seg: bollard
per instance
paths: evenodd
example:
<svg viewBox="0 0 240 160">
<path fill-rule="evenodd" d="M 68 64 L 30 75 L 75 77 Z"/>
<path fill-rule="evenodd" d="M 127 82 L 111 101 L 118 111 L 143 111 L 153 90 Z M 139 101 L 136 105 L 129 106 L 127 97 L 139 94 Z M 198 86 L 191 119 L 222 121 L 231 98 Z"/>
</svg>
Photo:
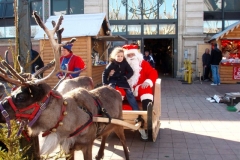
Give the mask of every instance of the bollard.
<svg viewBox="0 0 240 160">
<path fill-rule="evenodd" d="M 188 82 L 189 84 L 192 83 L 192 67 L 190 59 L 188 62 Z"/>
</svg>

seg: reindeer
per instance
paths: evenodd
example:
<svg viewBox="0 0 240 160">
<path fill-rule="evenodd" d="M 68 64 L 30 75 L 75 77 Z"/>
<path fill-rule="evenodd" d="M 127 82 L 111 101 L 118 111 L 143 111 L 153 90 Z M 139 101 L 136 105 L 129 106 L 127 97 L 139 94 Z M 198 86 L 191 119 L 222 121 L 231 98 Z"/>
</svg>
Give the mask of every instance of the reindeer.
<svg viewBox="0 0 240 160">
<path fill-rule="evenodd" d="M 92 146 L 95 139 L 101 136 L 102 140 L 99 151 L 95 158 L 99 159 L 103 158 L 106 139 L 111 132 L 115 132 L 120 139 L 127 160 L 129 159 L 129 154 L 126 143 L 123 127 L 121 126 L 109 123 L 96 123 L 92 120 L 94 116 L 104 116 L 109 118 L 109 122 L 111 122 L 111 118 L 122 119 L 122 99 L 120 93 L 111 87 L 105 86 L 94 89 L 90 91 L 83 88 L 77 88 L 63 95 L 51 88 L 45 81 L 46 80 L 60 71 L 65 72 L 60 70 L 59 55 L 60 55 L 59 51 L 62 44 L 58 44 L 54 39 L 54 34 L 61 24 L 64 16 L 61 16 L 53 30 L 49 30 L 43 23 L 39 16 L 34 11 L 33 15 L 36 21 L 48 36 L 54 52 L 55 66 L 52 72 L 42 79 L 33 79 L 29 80 L 21 76 L 3 61 L 2 62 L 3 65 L 8 68 L 12 75 L 17 78 L 17 80 L 8 76 L 6 72 L 0 67 L 0 76 L 7 81 L 16 85 L 20 86 L 10 94 L 12 95 L 4 98 L 0 103 L 0 109 L 2 114 L 0 117 L 1 121 L 5 120 L 10 126 L 9 119 L 18 119 L 23 125 L 27 123 L 30 135 L 35 136 L 44 131 L 43 135 L 46 139 L 40 152 L 42 154 L 50 154 L 59 143 L 67 154 L 69 151 L 72 156 L 75 150 L 82 150 L 84 158 L 84 160 L 92 159 Z"/>
</svg>

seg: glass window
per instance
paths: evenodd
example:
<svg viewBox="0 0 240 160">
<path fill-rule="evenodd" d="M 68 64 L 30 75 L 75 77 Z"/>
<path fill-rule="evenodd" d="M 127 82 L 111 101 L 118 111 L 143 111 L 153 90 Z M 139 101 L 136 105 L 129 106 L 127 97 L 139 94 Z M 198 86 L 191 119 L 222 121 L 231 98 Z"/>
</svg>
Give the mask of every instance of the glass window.
<svg viewBox="0 0 240 160">
<path fill-rule="evenodd" d="M 240 0 L 225 0 L 224 9 L 226 11 L 239 11 L 240 9 Z"/>
<path fill-rule="evenodd" d="M 84 4 L 83 0 L 52 0 L 52 9 L 51 14 L 54 15 L 58 15 L 75 14 L 83 14 L 84 12 Z"/>
<path fill-rule="evenodd" d="M 6 37 L 15 37 L 16 33 L 16 31 L 15 26 L 10 26 L 12 27 L 5 27 L 5 33 Z"/>
<path fill-rule="evenodd" d="M 30 6 L 30 13 L 32 14 L 33 11 L 36 11 L 38 15 L 42 18 L 43 16 L 42 1 L 31 1 Z"/>
<path fill-rule="evenodd" d="M 177 0 L 166 0 L 168 1 L 159 0 L 160 5 L 159 10 L 159 19 L 177 19 Z"/>
<path fill-rule="evenodd" d="M 3 4 L 0 3 L 0 18 L 3 18 Z"/>
<path fill-rule="evenodd" d="M 4 27 L 0 27 L 0 38 L 5 38 L 5 34 Z"/>
<path fill-rule="evenodd" d="M 7 3 L 5 7 L 6 7 L 5 10 L 5 14 L 4 12 L 5 16 L 3 17 L 14 17 L 14 12 L 13 3 Z"/>
<path fill-rule="evenodd" d="M 222 0 L 204 0 L 204 11 L 221 11 L 222 7 Z"/>
<path fill-rule="evenodd" d="M 128 25 L 128 35 L 141 35 L 141 25 Z"/>
<path fill-rule="evenodd" d="M 221 31 L 222 31 L 222 21 L 204 21 L 203 27 L 204 33 L 217 33 Z"/>
<path fill-rule="evenodd" d="M 160 24 L 159 27 L 159 33 L 160 35 L 175 34 L 176 33 L 175 29 L 176 31 L 175 26 L 175 24 Z"/>
<path fill-rule="evenodd" d="M 111 25 L 111 30 L 113 34 L 118 35 L 126 35 L 126 25 Z"/>
<path fill-rule="evenodd" d="M 84 4 L 83 0 L 70 0 L 70 3 L 69 14 L 83 14 L 84 12 Z"/>
<path fill-rule="evenodd" d="M 127 7 L 128 19 L 131 20 L 137 19 L 141 19 L 141 15 L 142 5 L 141 0 L 128 0 Z"/>
<path fill-rule="evenodd" d="M 149 25 L 144 25 L 144 35 L 157 35 L 158 34 L 157 29 L 157 24 L 151 24 Z"/>
<path fill-rule="evenodd" d="M 143 19 L 158 19 L 158 3 L 157 5 L 158 0 L 143 0 L 143 8 L 142 12 L 143 16 Z"/>
<path fill-rule="evenodd" d="M 37 25 L 31 25 L 31 37 L 35 37 L 35 36 L 41 28 Z"/>
<path fill-rule="evenodd" d="M 60 15 L 64 15 L 67 14 L 67 10 L 68 2 L 67 0 L 53 0 L 52 3 L 53 3 L 52 6 L 52 15 L 58 15 L 56 16 Z"/>
<path fill-rule="evenodd" d="M 224 28 L 226 28 L 231 25 L 237 22 L 239 20 L 225 20 L 224 23 Z"/>
<path fill-rule="evenodd" d="M 109 20 L 125 20 L 126 18 L 126 7 L 127 3 L 126 0 L 109 0 Z"/>
</svg>

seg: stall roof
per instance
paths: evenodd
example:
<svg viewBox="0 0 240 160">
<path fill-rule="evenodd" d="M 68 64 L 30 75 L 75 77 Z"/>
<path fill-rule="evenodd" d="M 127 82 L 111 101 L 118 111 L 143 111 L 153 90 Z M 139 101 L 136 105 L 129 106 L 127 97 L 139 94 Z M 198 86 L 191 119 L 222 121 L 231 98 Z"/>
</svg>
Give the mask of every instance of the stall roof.
<svg viewBox="0 0 240 160">
<path fill-rule="evenodd" d="M 93 37 L 94 39 L 108 41 L 127 41 L 127 39 L 121 36 L 117 35 L 113 36 L 99 36 Z"/>
<path fill-rule="evenodd" d="M 64 18 L 60 27 L 60 28 L 64 28 L 64 30 L 62 34 L 62 38 L 76 37 L 83 36 L 97 36 L 101 28 L 102 24 L 104 21 L 104 19 L 107 19 L 105 13 L 98 13 L 96 14 L 83 14 L 67 15 L 63 15 L 63 19 Z M 52 22 L 53 21 L 57 22 L 60 16 L 50 16 L 47 20 L 45 24 L 48 29 L 53 29 Z M 44 35 L 45 33 L 41 28 L 38 33 L 35 35 L 34 39 L 44 39 Z M 106 25 L 108 25 L 110 29 L 109 23 Z"/>
<path fill-rule="evenodd" d="M 216 41 L 220 38 L 222 38 L 232 32 L 236 29 L 239 28 L 240 24 L 240 21 L 239 21 L 235 23 L 234 23 L 226 28 L 226 29 L 218 33 L 211 37 L 212 38 L 208 41 L 210 42 L 214 40 L 216 40 Z"/>
</svg>

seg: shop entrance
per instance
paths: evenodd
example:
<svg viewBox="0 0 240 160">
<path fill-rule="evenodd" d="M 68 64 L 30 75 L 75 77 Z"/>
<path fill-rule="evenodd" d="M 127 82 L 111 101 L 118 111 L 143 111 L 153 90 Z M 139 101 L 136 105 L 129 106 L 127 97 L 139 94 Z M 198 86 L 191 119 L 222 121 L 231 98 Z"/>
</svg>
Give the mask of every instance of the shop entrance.
<svg viewBox="0 0 240 160">
<path fill-rule="evenodd" d="M 153 57 L 155 61 L 155 65 L 158 72 L 161 77 L 163 76 L 174 77 L 174 54 L 173 50 L 174 46 L 173 43 L 173 39 L 166 38 L 162 39 L 144 39 L 144 49 L 143 54 L 147 49 Z"/>
</svg>

